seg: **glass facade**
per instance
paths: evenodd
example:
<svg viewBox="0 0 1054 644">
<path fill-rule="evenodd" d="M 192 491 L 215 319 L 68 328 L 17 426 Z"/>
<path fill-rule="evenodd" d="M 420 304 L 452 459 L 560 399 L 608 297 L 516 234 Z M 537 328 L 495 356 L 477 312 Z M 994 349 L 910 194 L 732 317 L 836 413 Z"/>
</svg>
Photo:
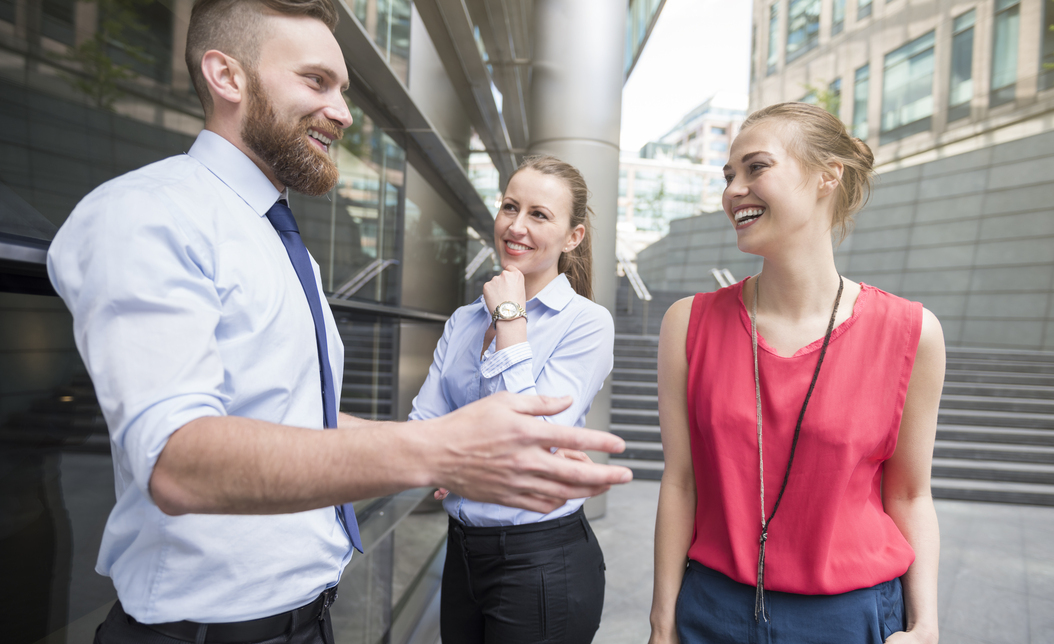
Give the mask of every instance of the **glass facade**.
<svg viewBox="0 0 1054 644">
<path fill-rule="evenodd" d="M 788 6 L 788 14 L 786 52 L 786 61 L 790 62 L 817 46 L 819 42 L 819 24 L 821 4 L 821 0 L 790 0 Z"/>
<path fill-rule="evenodd" d="M 865 64 L 856 70 L 854 76 L 852 131 L 853 136 L 866 141 L 869 135 L 868 118 L 869 85 L 870 81 L 869 64 Z"/>
<path fill-rule="evenodd" d="M 1017 59 L 1020 0 L 996 0 L 993 34 L 991 84 L 989 97 L 990 105 L 994 107 L 1014 100 L 1016 90 L 1017 72 Z"/>
<path fill-rule="evenodd" d="M 150 163 L 188 150 L 204 123 L 200 106 L 191 89 L 178 44 L 185 41 L 188 0 L 169 3 L 105 0 L 87 3 L 70 0 L 0 0 L 0 329 L 0 522 L 0 579 L 6 600 L 0 610 L 4 642 L 32 644 L 50 635 L 68 642 L 88 642 L 115 598 L 111 581 L 93 572 L 102 531 L 115 497 L 108 433 L 90 379 L 74 345 L 71 316 L 51 289 L 42 262 L 48 244 L 77 202 L 101 183 Z M 340 174 L 337 186 L 324 197 L 290 196 L 303 239 L 321 269 L 322 283 L 347 350 L 340 409 L 366 419 L 404 418 L 448 315 L 478 286 L 466 285 L 466 254 L 483 246 L 469 239 L 465 217 L 443 200 L 407 161 L 406 151 L 357 106 L 349 104 L 355 121 L 333 153 Z M 346 571 L 333 616 L 340 642 L 372 643 L 390 638 L 402 620 L 416 620 L 422 607 L 420 584 L 435 577 L 433 567 L 447 519 L 426 491 L 419 490 L 356 503 L 368 555 L 357 555 Z M 409 77 L 411 0 L 358 0 L 347 4 L 404 84 Z"/>
<path fill-rule="evenodd" d="M 948 118 L 949 122 L 969 116 L 970 112 L 970 102 L 973 96 L 972 67 L 974 34 L 975 10 L 970 10 L 954 19 L 953 26 L 951 71 L 950 76 Z"/>
<path fill-rule="evenodd" d="M 886 55 L 884 64 L 880 142 L 884 144 L 930 128 L 933 111 L 934 31 L 926 34 Z"/>
<path fill-rule="evenodd" d="M 833 36 L 839 34 L 844 30 L 846 11 L 846 0 L 833 0 L 832 9 L 831 35 Z"/>
<path fill-rule="evenodd" d="M 665 0 L 629 0 L 628 7 L 624 70 L 627 77 L 631 72 L 652 28 Z"/>
<path fill-rule="evenodd" d="M 1041 24 L 1039 75 L 1039 89 L 1042 90 L 1054 87 L 1054 0 L 1043 0 L 1043 16 Z"/>
</svg>

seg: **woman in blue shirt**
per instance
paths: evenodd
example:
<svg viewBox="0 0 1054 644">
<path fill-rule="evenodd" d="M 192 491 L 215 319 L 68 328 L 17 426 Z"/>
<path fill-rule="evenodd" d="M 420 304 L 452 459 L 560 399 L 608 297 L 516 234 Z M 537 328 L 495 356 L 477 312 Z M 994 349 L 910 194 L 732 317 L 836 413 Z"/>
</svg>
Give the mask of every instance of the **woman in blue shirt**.
<svg viewBox="0 0 1054 644">
<path fill-rule="evenodd" d="M 437 346 L 427 380 L 412 405 L 411 420 L 437 417 L 497 391 L 573 397 L 570 407 L 546 420 L 581 427 L 593 400 L 613 366 L 614 325 L 608 310 L 593 302 L 588 191 L 579 171 L 552 156 L 529 157 L 509 180 L 495 224 L 494 241 L 503 272 L 485 284 L 483 297 L 453 313 Z M 468 500 L 440 489 L 437 494 L 450 516 L 441 605 L 441 635 L 444 642 L 506 644 L 537 642 L 589 644 L 599 624 L 603 604 L 604 558 L 581 508 L 585 499 L 572 500 L 548 514 Z M 587 459 L 581 452 L 558 450 L 556 455 L 579 460 Z"/>
</svg>

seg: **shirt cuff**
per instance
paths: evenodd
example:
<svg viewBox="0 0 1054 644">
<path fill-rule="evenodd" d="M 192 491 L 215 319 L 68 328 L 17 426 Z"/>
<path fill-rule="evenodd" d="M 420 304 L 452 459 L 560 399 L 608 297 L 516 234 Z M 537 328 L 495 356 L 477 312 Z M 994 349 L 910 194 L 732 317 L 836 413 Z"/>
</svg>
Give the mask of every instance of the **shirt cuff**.
<svg viewBox="0 0 1054 644">
<path fill-rule="evenodd" d="M 485 378 L 493 378 L 515 365 L 533 358 L 533 354 L 529 342 L 523 342 L 495 352 L 486 354 L 481 365 L 481 376 Z"/>
</svg>

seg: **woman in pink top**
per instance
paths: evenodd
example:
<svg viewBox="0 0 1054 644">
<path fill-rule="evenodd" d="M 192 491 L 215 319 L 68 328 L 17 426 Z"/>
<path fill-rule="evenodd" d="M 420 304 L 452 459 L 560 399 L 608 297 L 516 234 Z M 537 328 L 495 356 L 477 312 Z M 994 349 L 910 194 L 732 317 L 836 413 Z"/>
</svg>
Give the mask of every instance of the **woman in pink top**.
<svg viewBox="0 0 1054 644">
<path fill-rule="evenodd" d="M 731 148 L 722 205 L 737 233 L 738 249 L 764 258 L 762 272 L 738 284 L 677 302 L 666 314 L 661 331 L 659 358 L 659 410 L 665 459 L 656 530 L 651 643 L 744 642 L 900 643 L 937 641 L 937 575 L 939 532 L 930 490 L 930 468 L 945 365 L 943 337 L 938 320 L 920 305 L 839 276 L 833 256 L 832 233 L 844 237 L 870 189 L 873 157 L 866 144 L 849 136 L 840 120 L 818 107 L 787 102 L 751 114 Z"/>
</svg>

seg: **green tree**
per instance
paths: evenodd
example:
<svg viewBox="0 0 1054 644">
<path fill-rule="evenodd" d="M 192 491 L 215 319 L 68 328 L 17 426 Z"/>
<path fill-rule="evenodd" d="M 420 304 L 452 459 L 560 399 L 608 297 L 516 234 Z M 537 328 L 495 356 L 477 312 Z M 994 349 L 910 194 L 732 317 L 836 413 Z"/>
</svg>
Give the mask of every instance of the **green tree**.
<svg viewBox="0 0 1054 644">
<path fill-rule="evenodd" d="M 92 36 L 65 54 L 58 55 L 59 59 L 74 63 L 80 68 L 80 74 L 64 74 L 65 80 L 76 89 L 88 96 L 97 108 L 113 111 L 115 102 L 125 94 L 118 83 L 134 79 L 138 76 L 129 64 L 120 64 L 114 61 L 111 52 L 115 49 L 119 49 L 136 61 L 150 62 L 150 58 L 141 47 L 131 44 L 128 37 L 133 34 L 145 31 L 146 27 L 139 22 L 137 8 L 146 4 L 151 0 L 90 0 L 97 5 L 99 20 L 98 28 Z"/>
</svg>

